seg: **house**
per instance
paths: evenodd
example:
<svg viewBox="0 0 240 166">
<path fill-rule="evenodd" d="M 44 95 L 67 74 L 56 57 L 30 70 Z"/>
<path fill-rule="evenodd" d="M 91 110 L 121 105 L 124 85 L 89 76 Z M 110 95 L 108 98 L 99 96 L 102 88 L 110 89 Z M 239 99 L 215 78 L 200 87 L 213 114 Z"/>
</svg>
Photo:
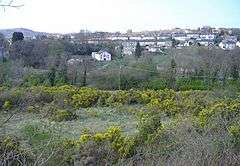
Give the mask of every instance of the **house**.
<svg viewBox="0 0 240 166">
<path fill-rule="evenodd" d="M 149 52 L 154 53 L 159 53 L 163 52 L 161 49 L 161 47 L 153 46 L 149 46 L 148 49 Z"/>
<path fill-rule="evenodd" d="M 171 34 L 166 34 L 168 33 L 164 34 L 160 34 L 157 36 L 157 40 L 164 40 L 171 39 Z"/>
<path fill-rule="evenodd" d="M 140 36 L 132 36 L 128 39 L 132 40 L 136 40 L 138 41 L 142 40 L 142 37 Z"/>
<path fill-rule="evenodd" d="M 67 62 L 68 66 L 69 65 L 79 64 L 83 62 L 83 60 L 79 58 L 71 58 L 73 59 L 69 59 Z"/>
<path fill-rule="evenodd" d="M 79 55 L 73 55 L 72 54 L 71 59 L 68 60 L 67 63 L 69 66 L 76 65 L 78 65 L 85 62 L 92 62 L 95 60 L 93 58 L 89 56 Z"/>
<path fill-rule="evenodd" d="M 179 41 L 179 43 L 175 46 L 177 49 L 181 49 L 186 46 L 186 43 L 188 42 L 184 41 Z"/>
<path fill-rule="evenodd" d="M 156 44 L 158 47 L 167 48 L 171 48 L 173 43 L 172 42 L 171 40 L 158 40 L 156 43 Z"/>
<path fill-rule="evenodd" d="M 223 40 L 219 45 L 219 47 L 223 49 L 224 50 L 231 50 L 235 49 L 236 45 L 236 42 Z"/>
<path fill-rule="evenodd" d="M 224 40 L 228 41 L 237 42 L 237 36 L 226 36 L 225 35 Z"/>
<path fill-rule="evenodd" d="M 214 41 L 213 40 L 205 39 L 201 39 L 203 40 L 198 40 L 197 43 L 199 46 L 206 46 L 204 47 L 213 46 L 214 45 Z"/>
<path fill-rule="evenodd" d="M 146 36 L 142 37 L 142 40 L 155 40 L 156 38 L 152 36 Z"/>
<path fill-rule="evenodd" d="M 135 52 L 136 47 L 137 43 L 138 42 L 130 41 L 126 41 L 128 42 L 124 42 L 122 43 L 123 49 L 123 54 L 126 55 L 133 55 Z"/>
<path fill-rule="evenodd" d="M 237 47 L 240 47 L 240 42 L 239 40 L 236 44 Z"/>
<path fill-rule="evenodd" d="M 188 38 L 193 39 L 197 39 L 201 36 L 197 33 L 188 33 L 187 36 Z"/>
<path fill-rule="evenodd" d="M 186 34 L 182 33 L 175 33 L 177 34 L 173 34 L 172 37 L 174 39 L 180 41 L 185 41 L 190 39 Z"/>
<path fill-rule="evenodd" d="M 216 36 L 215 34 L 207 33 L 201 33 L 199 37 L 201 38 L 199 39 L 206 40 L 214 40 Z"/>
<path fill-rule="evenodd" d="M 144 47 L 148 46 L 152 46 L 156 45 L 156 42 L 152 40 L 153 41 L 148 40 L 144 40 L 146 41 L 141 41 L 139 42 L 140 46 Z"/>
<path fill-rule="evenodd" d="M 127 36 L 111 36 L 106 39 L 114 41 L 118 40 L 122 41 L 129 40 L 129 37 Z"/>
<path fill-rule="evenodd" d="M 98 61 L 111 61 L 111 54 L 106 51 L 101 51 L 97 52 L 92 52 L 92 58 L 96 59 Z"/>
</svg>

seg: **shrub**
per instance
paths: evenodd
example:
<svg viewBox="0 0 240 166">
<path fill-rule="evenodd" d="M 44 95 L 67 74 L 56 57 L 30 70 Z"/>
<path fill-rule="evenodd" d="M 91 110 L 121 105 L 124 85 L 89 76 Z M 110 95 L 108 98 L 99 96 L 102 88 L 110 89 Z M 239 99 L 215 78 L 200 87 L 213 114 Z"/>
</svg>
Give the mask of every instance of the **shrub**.
<svg viewBox="0 0 240 166">
<path fill-rule="evenodd" d="M 19 140 L 15 137 L 6 136 L 0 138 L 0 155 L 1 153 L 0 161 L 0 165 L 27 165 L 32 161 L 32 157 L 30 153 L 26 150 L 21 148 Z"/>
<path fill-rule="evenodd" d="M 144 142 L 149 140 L 158 130 L 162 128 L 161 117 L 163 116 L 159 113 L 155 112 L 147 112 L 149 113 L 144 113 L 140 115 L 138 125 L 139 134 L 138 139 L 139 142 Z"/>
<path fill-rule="evenodd" d="M 232 138 L 232 143 L 234 144 L 234 148 L 235 146 L 238 150 L 240 147 L 240 125 L 238 124 L 234 125 L 232 125 L 228 127 L 228 131 Z"/>
<path fill-rule="evenodd" d="M 53 115 L 49 118 L 53 121 L 57 121 L 58 122 L 65 121 L 69 121 L 73 120 L 77 118 L 76 114 L 74 114 L 71 112 L 67 110 L 57 110 L 57 111 L 53 113 Z"/>
<path fill-rule="evenodd" d="M 98 133 L 93 134 L 89 133 L 82 134 L 79 140 L 75 141 L 74 142 L 70 141 L 71 143 L 70 145 L 73 145 L 79 147 L 80 145 L 80 150 L 83 151 L 84 151 L 86 146 L 91 142 L 92 144 L 93 142 L 96 147 L 94 148 L 98 148 L 104 146 L 109 145 L 109 148 L 115 152 L 119 157 L 119 158 L 123 158 L 128 156 L 132 154 L 134 151 L 135 144 L 135 140 L 132 138 L 123 136 L 121 129 L 118 127 L 111 127 L 107 129 L 106 132 Z M 68 143 L 69 144 L 69 140 Z"/>
<path fill-rule="evenodd" d="M 98 100 L 99 96 L 99 94 L 98 90 L 90 88 L 81 88 L 81 90 L 80 88 L 78 92 L 77 90 L 77 93 L 72 96 L 72 103 L 75 109 L 84 108 L 90 107 L 96 104 Z"/>
<path fill-rule="evenodd" d="M 107 106 L 120 106 L 126 104 L 128 104 L 129 103 L 130 95 L 127 91 L 115 91 L 117 92 L 112 92 L 111 96 L 107 99 L 106 104 L 107 102 Z"/>
<path fill-rule="evenodd" d="M 237 99 L 238 100 L 226 99 L 224 100 L 216 101 L 211 103 L 208 107 L 204 109 L 200 112 L 199 111 L 198 118 L 199 124 L 201 127 L 205 127 L 208 123 L 212 116 L 219 115 L 224 119 L 225 119 L 228 121 L 232 119 L 238 115 L 239 115 L 240 105 L 240 101 Z"/>
<path fill-rule="evenodd" d="M 11 102 L 12 101 L 5 101 L 3 107 L 3 109 L 8 110 L 12 108 L 13 106 Z"/>
</svg>

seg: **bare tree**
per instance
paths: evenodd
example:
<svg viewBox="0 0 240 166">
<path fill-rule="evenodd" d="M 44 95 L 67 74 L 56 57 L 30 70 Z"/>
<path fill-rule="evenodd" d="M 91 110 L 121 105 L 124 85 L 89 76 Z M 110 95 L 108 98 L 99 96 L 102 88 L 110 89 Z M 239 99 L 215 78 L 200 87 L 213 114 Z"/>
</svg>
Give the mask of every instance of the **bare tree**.
<svg viewBox="0 0 240 166">
<path fill-rule="evenodd" d="M 15 4 L 15 1 L 14 3 L 15 0 L 9 0 L 6 2 L 2 0 L 0 0 L 0 7 L 3 7 L 5 11 L 6 6 L 7 7 L 18 8 L 25 6 L 22 4 Z"/>
</svg>

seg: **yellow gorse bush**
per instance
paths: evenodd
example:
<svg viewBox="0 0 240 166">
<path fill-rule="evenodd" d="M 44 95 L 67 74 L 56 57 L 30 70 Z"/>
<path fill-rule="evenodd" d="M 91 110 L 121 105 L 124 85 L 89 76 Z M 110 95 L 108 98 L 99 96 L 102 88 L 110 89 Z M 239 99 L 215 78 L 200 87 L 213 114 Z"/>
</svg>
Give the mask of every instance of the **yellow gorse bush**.
<svg viewBox="0 0 240 166">
<path fill-rule="evenodd" d="M 100 143 L 105 143 L 109 142 L 111 146 L 112 149 L 117 152 L 120 156 L 121 157 L 127 157 L 132 151 L 135 144 L 135 142 L 133 138 L 126 137 L 122 135 L 122 130 L 118 127 L 111 127 L 107 129 L 106 132 L 91 134 L 83 134 L 81 135 L 79 140 L 75 142 L 75 145 L 78 146 L 82 147 L 87 143 L 93 141 L 91 142 Z"/>
</svg>

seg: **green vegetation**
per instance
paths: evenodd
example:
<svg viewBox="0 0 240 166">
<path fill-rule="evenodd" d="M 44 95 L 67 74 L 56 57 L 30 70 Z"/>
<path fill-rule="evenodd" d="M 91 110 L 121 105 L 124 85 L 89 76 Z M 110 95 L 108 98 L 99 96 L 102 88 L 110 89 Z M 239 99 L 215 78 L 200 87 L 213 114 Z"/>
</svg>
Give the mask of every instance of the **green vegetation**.
<svg viewBox="0 0 240 166">
<path fill-rule="evenodd" d="M 12 45 L 5 44 L 3 48 L 7 50 L 0 65 L 0 165 L 64 165 L 184 165 L 240 165 L 240 110 L 239 49 L 225 51 L 215 48 L 195 47 L 179 50 L 174 48 L 155 55 L 147 54 L 138 44 L 135 57 L 122 57 L 122 47 L 118 43 L 86 44 L 71 43 L 68 39 L 61 39 L 57 40 L 44 38 L 30 41 L 22 40 L 20 36 L 16 36 Z M 113 62 L 97 62 L 90 59 L 91 52 L 102 50 L 106 50 L 113 55 Z M 8 42 L 1 38 L 2 43 Z"/>
<path fill-rule="evenodd" d="M 0 119 L 1 123 L 1 136 L 2 134 L 1 150 L 5 155 L 0 158 L 0 163 L 8 161 L 17 164 L 22 160 L 26 163 L 40 165 L 54 165 L 58 164 L 65 165 L 87 165 L 91 164 L 96 165 L 114 164 L 119 165 L 139 164 L 152 165 L 168 163 L 172 165 L 200 164 L 204 163 L 212 165 L 218 165 L 222 162 L 225 165 L 239 165 L 238 161 L 240 142 L 239 132 L 240 108 L 240 97 L 237 91 L 227 94 L 223 91 L 194 91 L 154 90 L 105 91 L 91 88 L 79 88 L 72 86 L 46 87 L 15 88 L 2 87 L 0 95 L 0 109 L 8 111 L 3 111 Z M 6 157 L 9 151 L 4 149 L 14 150 L 16 155 L 22 156 L 18 160 L 10 159 Z M 7 120 L 14 112 L 15 116 Z"/>
</svg>

